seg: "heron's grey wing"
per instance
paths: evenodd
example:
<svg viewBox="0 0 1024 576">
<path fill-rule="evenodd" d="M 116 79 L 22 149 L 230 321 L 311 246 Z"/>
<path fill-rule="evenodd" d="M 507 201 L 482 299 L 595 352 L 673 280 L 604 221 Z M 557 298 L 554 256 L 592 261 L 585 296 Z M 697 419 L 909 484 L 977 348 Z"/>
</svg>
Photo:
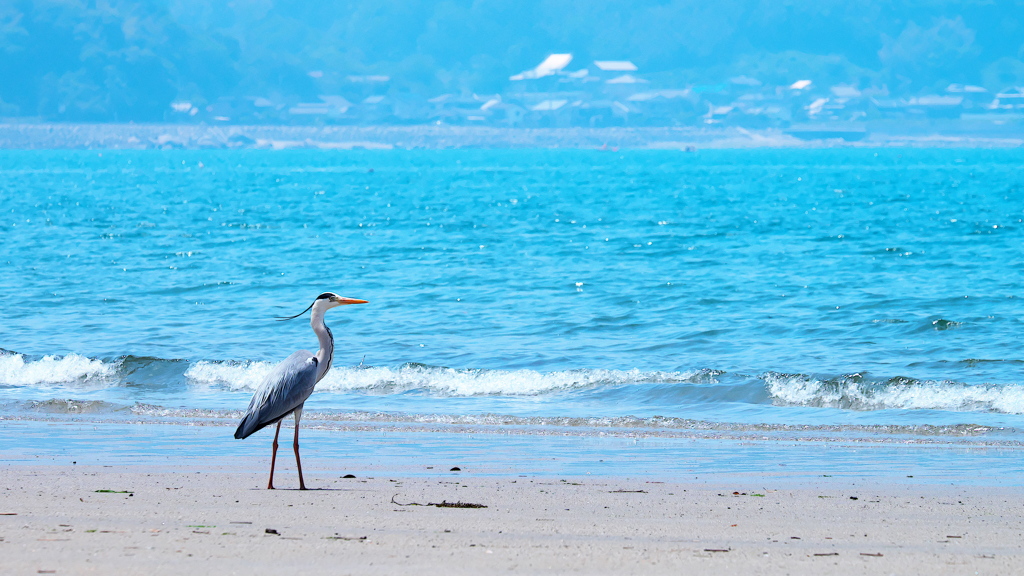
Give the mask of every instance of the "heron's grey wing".
<svg viewBox="0 0 1024 576">
<path fill-rule="evenodd" d="M 254 394 L 247 411 L 235 433 L 235 439 L 245 438 L 264 427 L 277 422 L 303 404 L 312 392 L 316 383 L 317 361 L 314 355 L 308 351 L 303 350 L 294 353 L 275 367 Z"/>
</svg>

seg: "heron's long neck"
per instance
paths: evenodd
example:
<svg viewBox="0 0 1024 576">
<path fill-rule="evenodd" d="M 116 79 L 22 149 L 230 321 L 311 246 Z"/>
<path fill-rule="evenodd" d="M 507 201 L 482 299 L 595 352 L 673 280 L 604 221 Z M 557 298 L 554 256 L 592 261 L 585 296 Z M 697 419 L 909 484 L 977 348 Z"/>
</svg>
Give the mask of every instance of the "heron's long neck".
<svg viewBox="0 0 1024 576">
<path fill-rule="evenodd" d="M 316 380 L 319 382 L 329 370 L 331 366 L 334 348 L 334 340 L 331 332 L 324 322 L 324 311 L 314 309 L 311 316 L 311 327 L 318 337 L 319 343 L 319 349 L 315 356 L 318 362 L 318 367 Z"/>
</svg>

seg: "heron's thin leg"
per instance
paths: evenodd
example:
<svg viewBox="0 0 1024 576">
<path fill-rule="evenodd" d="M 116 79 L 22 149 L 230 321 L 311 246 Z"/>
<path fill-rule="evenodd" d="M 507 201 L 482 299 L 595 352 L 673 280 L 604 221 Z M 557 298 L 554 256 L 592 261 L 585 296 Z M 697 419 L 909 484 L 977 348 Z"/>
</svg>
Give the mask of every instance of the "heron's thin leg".
<svg viewBox="0 0 1024 576">
<path fill-rule="evenodd" d="M 295 411 L 295 423 L 293 447 L 296 460 L 300 486 L 299 490 L 306 490 L 303 479 L 299 450 L 299 425 L 301 414 L 301 407 Z"/>
<path fill-rule="evenodd" d="M 270 472 L 270 476 L 268 484 L 268 489 L 274 489 L 273 482 L 274 472 L 276 460 L 276 454 L 278 447 L 278 436 L 280 431 L 281 423 L 279 420 L 276 427 L 275 434 L 272 446 L 272 456 Z"/>
</svg>

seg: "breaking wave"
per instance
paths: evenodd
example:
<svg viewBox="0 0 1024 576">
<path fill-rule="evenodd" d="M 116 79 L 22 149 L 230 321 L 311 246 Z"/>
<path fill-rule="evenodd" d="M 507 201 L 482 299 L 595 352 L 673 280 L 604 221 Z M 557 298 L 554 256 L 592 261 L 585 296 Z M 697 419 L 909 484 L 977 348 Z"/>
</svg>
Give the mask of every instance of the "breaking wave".
<svg viewBox="0 0 1024 576">
<path fill-rule="evenodd" d="M 767 372 L 757 376 L 711 370 L 664 371 L 584 369 L 543 372 L 535 370 L 459 369 L 411 363 L 395 367 L 364 366 L 334 367 L 317 387 L 317 392 L 354 393 L 373 397 L 407 393 L 440 398 L 541 397 L 572 393 L 598 414 L 641 412 L 667 415 L 688 414 L 692 406 L 761 405 L 832 408 L 861 411 L 890 410 L 926 410 L 1024 415 L 1024 383 L 969 384 L 948 380 L 922 380 L 910 378 L 870 379 L 858 373 L 832 377 Z M 151 401 L 151 395 L 176 390 L 206 401 L 225 391 L 250 392 L 258 388 L 276 364 L 256 361 L 187 361 L 133 356 L 97 360 L 76 354 L 33 357 L 0 349 L 0 389 L 25 389 L 18 395 L 27 400 L 31 389 L 107 390 L 120 389 L 117 396 L 145 403 Z M 483 402 L 481 410 L 495 408 Z M 416 409 L 415 404 L 406 404 L 406 409 Z"/>
<path fill-rule="evenodd" d="M 838 408 L 856 410 L 907 409 L 921 409 L 954 411 L 995 412 L 1007 414 L 1024 414 L 1024 386 L 1017 384 L 991 385 L 970 385 L 949 381 L 921 380 L 899 377 L 881 381 L 864 380 L 858 373 L 829 379 L 820 379 L 802 374 L 785 374 L 770 372 L 761 376 L 774 403 L 784 405 Z"/>
<path fill-rule="evenodd" d="M 563 391 L 644 383 L 712 383 L 720 372 L 709 370 L 683 372 L 589 369 L 561 371 L 545 373 L 532 370 L 490 370 L 456 369 L 415 364 L 407 364 L 397 368 L 375 367 L 333 368 L 317 386 L 318 391 L 358 391 L 382 394 L 389 394 L 416 391 L 449 396 L 509 395 L 526 396 Z M 184 374 L 194 384 L 223 386 L 233 390 L 255 390 L 275 365 L 264 362 L 204 362 L 195 363 Z"/>
<path fill-rule="evenodd" d="M 23 354 L 0 352 L 0 386 L 38 386 L 73 383 L 86 384 L 106 384 L 115 377 L 119 366 L 75 354 L 70 354 L 62 357 L 51 355 L 44 356 L 36 360 L 27 360 Z"/>
</svg>

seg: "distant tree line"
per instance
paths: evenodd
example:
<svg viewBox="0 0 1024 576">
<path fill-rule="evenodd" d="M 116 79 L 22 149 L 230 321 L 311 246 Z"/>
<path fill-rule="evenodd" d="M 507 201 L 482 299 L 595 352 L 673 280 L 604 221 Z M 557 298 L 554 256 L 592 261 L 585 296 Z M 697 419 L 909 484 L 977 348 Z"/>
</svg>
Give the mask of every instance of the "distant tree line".
<svg viewBox="0 0 1024 576">
<path fill-rule="evenodd" d="M 654 85 L 669 88 L 745 75 L 767 83 L 787 84 L 801 77 L 823 84 L 846 83 L 862 87 L 887 85 L 891 93 L 911 95 L 940 91 L 950 83 L 977 84 L 995 90 L 1024 83 L 1024 0 L 920 0 L 912 1 L 786 0 L 322 0 L 318 2 L 251 0 L 0 0 L 0 115 L 74 121 L 158 121 L 166 118 L 171 101 L 186 100 L 202 105 L 225 97 L 313 98 L 321 94 L 344 94 L 349 75 L 389 75 L 389 92 L 425 98 L 445 93 L 498 93 L 510 89 L 509 76 L 532 67 L 551 52 L 570 52 L 580 63 L 600 59 L 631 59 Z"/>
</svg>

